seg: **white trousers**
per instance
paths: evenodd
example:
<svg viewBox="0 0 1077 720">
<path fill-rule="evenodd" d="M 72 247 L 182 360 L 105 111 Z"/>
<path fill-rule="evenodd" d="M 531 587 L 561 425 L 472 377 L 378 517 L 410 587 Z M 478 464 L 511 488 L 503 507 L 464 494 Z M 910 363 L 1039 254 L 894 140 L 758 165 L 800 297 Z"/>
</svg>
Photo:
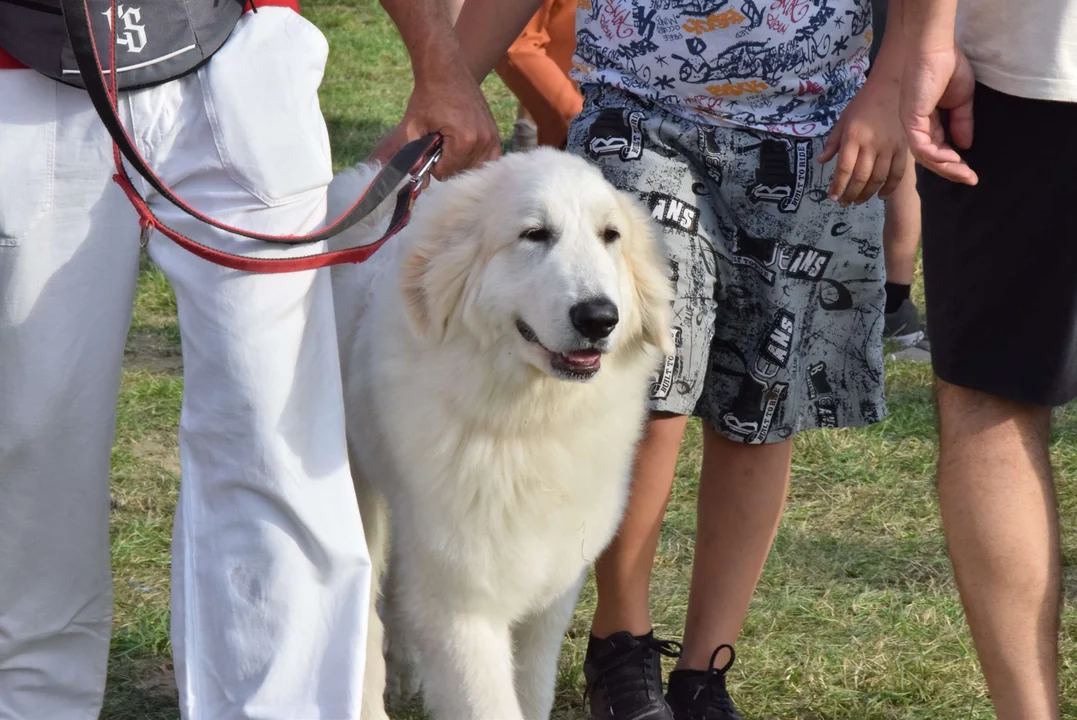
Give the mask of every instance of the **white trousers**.
<svg viewBox="0 0 1077 720">
<path fill-rule="evenodd" d="M 253 276 L 210 265 L 155 233 L 148 248 L 177 296 L 184 367 L 184 393 L 179 435 L 182 483 L 173 536 L 172 636 L 182 712 L 189 720 L 359 719 L 371 568 L 347 462 L 342 395 L 329 272 Z M 140 242 L 136 215 L 112 178 L 111 143 L 86 94 L 27 70 L 0 70 L 0 719 L 84 720 L 98 717 L 105 681 L 112 613 L 109 556 L 109 465 L 124 347 L 135 291 Z M 202 70 L 171 83 L 121 96 L 121 115 L 150 165 L 190 204 L 227 223 L 275 234 L 307 232 L 325 222 L 326 187 L 332 176 L 328 138 L 317 96 L 328 48 L 319 30 L 290 10 L 268 6 L 244 17 L 223 49 Z M 150 192 L 151 205 L 160 218 L 180 232 L 222 249 L 275 257 L 294 251 L 213 231 Z"/>
</svg>

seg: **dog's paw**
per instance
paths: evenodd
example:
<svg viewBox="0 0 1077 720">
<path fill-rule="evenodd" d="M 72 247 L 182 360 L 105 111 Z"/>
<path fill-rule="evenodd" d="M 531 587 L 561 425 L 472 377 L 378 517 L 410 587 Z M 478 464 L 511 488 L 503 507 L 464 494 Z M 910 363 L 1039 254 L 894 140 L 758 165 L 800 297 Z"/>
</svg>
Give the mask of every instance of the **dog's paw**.
<svg viewBox="0 0 1077 720">
<path fill-rule="evenodd" d="M 386 654 L 386 700 L 391 705 L 399 705 L 408 703 L 419 695 L 421 684 L 417 670 L 418 662 L 412 651 L 398 643 L 390 642 Z"/>
</svg>

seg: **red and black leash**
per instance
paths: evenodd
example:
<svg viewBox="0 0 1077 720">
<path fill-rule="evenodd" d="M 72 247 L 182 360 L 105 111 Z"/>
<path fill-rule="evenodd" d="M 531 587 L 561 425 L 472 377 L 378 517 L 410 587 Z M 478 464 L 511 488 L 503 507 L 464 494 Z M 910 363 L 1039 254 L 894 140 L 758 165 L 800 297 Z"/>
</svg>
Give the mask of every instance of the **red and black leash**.
<svg viewBox="0 0 1077 720">
<path fill-rule="evenodd" d="M 307 270 L 343 263 L 359 263 L 365 261 L 407 224 L 415 200 L 421 191 L 426 177 L 440 156 L 442 139 L 438 133 L 418 139 L 404 146 L 379 172 L 360 197 L 336 220 L 319 231 L 305 235 L 271 235 L 249 231 L 219 222 L 192 208 L 175 195 L 147 164 L 137 150 L 118 116 L 115 57 L 116 39 L 113 32 L 110 47 L 111 86 L 107 84 L 93 33 L 88 0 L 61 0 L 66 25 L 82 80 L 98 114 L 113 139 L 113 154 L 117 171 L 113 178 L 121 187 L 138 213 L 144 238 L 153 228 L 196 255 L 219 265 L 238 270 L 257 273 L 280 273 Z M 396 205 L 387 232 L 374 243 L 340 250 L 290 258 L 254 258 L 216 250 L 181 234 L 165 225 L 153 212 L 134 186 L 123 162 L 124 158 L 160 195 L 197 220 L 227 232 L 265 242 L 298 245 L 318 242 L 331 237 L 352 226 L 375 210 L 406 178 L 407 182 L 397 193 Z M 112 0 L 112 12 L 115 17 L 116 1 Z"/>
</svg>

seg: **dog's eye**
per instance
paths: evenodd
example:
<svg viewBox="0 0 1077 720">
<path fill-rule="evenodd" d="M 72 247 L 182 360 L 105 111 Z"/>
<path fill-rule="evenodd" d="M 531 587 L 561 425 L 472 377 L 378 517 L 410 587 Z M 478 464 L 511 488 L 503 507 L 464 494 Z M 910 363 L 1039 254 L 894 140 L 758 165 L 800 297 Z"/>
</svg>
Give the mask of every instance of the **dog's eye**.
<svg viewBox="0 0 1077 720">
<path fill-rule="evenodd" d="M 526 230 L 520 236 L 519 238 L 535 242 L 550 242 L 552 235 L 549 229 L 544 227 L 539 227 Z"/>
<path fill-rule="evenodd" d="M 603 231 L 602 235 L 604 242 L 608 243 L 612 243 L 616 241 L 620 238 L 620 233 L 616 229 L 608 227 Z"/>
</svg>

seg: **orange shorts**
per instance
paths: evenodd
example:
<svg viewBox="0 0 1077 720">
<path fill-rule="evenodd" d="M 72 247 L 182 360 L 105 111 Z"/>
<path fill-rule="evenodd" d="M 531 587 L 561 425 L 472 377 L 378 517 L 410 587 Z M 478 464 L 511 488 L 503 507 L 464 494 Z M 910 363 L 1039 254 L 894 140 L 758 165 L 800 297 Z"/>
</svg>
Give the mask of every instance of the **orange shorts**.
<svg viewBox="0 0 1077 720">
<path fill-rule="evenodd" d="M 538 144 L 563 147 L 566 141 L 569 123 L 582 109 L 582 97 L 575 82 L 568 76 L 576 43 L 575 36 L 575 18 L 578 0 L 546 0 L 495 68 L 498 75 L 535 120 L 538 130 Z"/>
</svg>

